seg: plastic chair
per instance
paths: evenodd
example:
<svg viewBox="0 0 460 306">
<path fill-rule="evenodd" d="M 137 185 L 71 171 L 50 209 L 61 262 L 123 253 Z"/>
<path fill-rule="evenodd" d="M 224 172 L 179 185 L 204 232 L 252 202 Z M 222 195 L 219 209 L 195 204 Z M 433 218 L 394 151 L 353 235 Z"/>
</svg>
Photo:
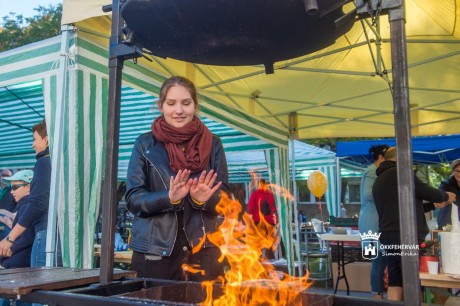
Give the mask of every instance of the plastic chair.
<svg viewBox="0 0 460 306">
<path fill-rule="evenodd" d="M 320 220 L 312 219 L 313 231 L 305 229 L 301 231 L 301 255 L 308 271 L 309 271 L 309 278 L 313 280 L 328 280 L 332 279 L 332 274 L 331 255 L 329 251 L 329 247 L 327 241 L 322 241 L 319 234 L 324 233 L 324 225 Z"/>
</svg>

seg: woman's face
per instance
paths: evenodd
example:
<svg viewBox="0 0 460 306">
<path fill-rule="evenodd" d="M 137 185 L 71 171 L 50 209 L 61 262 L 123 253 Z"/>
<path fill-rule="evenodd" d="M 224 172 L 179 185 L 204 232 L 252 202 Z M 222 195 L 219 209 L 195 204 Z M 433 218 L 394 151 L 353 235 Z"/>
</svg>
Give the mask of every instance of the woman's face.
<svg viewBox="0 0 460 306">
<path fill-rule="evenodd" d="M 48 145 L 48 136 L 46 136 L 43 138 L 39 135 L 37 131 L 34 131 L 33 136 L 33 142 L 32 146 L 36 154 L 45 150 Z"/>
<path fill-rule="evenodd" d="M 458 183 L 460 183 L 460 165 L 456 167 L 455 168 L 453 172 L 455 178 Z"/>
<path fill-rule="evenodd" d="M 196 105 L 191 95 L 188 90 L 184 86 L 176 85 L 170 88 L 162 105 L 160 105 L 160 110 L 164 117 L 166 122 L 170 125 L 176 128 L 180 128 L 183 127 L 192 121 L 196 111 Z"/>
<path fill-rule="evenodd" d="M 24 197 L 30 194 L 30 184 L 28 184 L 23 181 L 12 181 L 11 184 L 11 193 L 13 196 L 15 201 L 18 202 Z"/>
</svg>

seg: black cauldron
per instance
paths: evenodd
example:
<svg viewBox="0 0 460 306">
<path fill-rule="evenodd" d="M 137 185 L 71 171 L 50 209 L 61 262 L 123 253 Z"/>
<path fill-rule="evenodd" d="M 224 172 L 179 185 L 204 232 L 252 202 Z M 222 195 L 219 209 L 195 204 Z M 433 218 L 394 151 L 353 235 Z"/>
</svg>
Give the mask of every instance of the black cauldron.
<svg viewBox="0 0 460 306">
<path fill-rule="evenodd" d="M 127 25 L 128 36 L 131 44 L 150 50 L 153 55 L 165 58 L 168 57 L 194 63 L 217 65 L 247 65 L 264 64 L 269 66 L 278 61 L 294 58 L 317 51 L 333 44 L 336 39 L 348 31 L 353 24 L 353 19 L 336 27 L 335 21 L 345 15 L 342 5 L 348 1 L 336 0 L 318 0 L 316 8 L 309 7 L 305 2 L 311 3 L 311 0 L 144 0 L 126 0 L 121 9 L 121 14 Z"/>
</svg>

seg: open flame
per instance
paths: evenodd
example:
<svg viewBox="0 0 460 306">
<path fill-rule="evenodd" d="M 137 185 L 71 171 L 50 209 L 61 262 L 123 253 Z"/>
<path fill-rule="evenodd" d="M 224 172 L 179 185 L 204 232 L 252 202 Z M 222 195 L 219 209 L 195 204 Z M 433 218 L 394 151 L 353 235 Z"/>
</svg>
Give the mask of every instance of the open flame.
<svg viewBox="0 0 460 306">
<path fill-rule="evenodd" d="M 233 305 L 237 306 L 244 305 L 297 305 L 302 303 L 300 293 L 311 285 L 308 281 L 308 274 L 303 277 L 293 277 L 287 274 L 276 271 L 273 265 L 261 258 L 263 248 L 276 248 L 278 241 L 276 227 L 266 222 L 261 214 L 261 222 L 256 225 L 249 214 L 244 213 L 241 221 L 237 219 L 242 209 L 241 204 L 236 200 L 229 198 L 226 194 L 222 193 L 221 199 L 216 208 L 217 212 L 225 217 L 218 231 L 208 234 L 206 238 L 220 248 L 222 255 L 218 262 L 222 262 L 226 258 L 230 267 L 223 277 L 213 281 L 206 281 L 202 284 L 206 289 L 207 297 L 202 305 Z M 216 299 L 212 298 L 213 285 L 217 283 L 223 285 L 223 295 Z M 202 245 L 198 245 L 191 251 L 195 252 L 200 249 Z M 191 272 L 190 267 L 186 269 Z M 198 272 L 202 271 L 195 268 Z"/>
</svg>

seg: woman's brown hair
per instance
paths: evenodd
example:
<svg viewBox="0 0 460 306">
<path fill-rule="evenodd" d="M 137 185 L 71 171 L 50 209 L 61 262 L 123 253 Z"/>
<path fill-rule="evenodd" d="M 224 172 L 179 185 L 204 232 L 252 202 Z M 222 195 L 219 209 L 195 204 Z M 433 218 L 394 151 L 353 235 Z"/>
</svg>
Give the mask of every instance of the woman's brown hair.
<svg viewBox="0 0 460 306">
<path fill-rule="evenodd" d="M 44 138 L 45 137 L 49 135 L 47 135 L 46 122 L 44 118 L 42 121 L 34 125 L 32 129 L 32 132 L 37 132 L 40 136 L 40 137 Z"/>
<path fill-rule="evenodd" d="M 186 78 L 181 76 L 173 76 L 165 81 L 162 85 L 160 89 L 160 93 L 159 98 L 157 102 L 158 107 L 161 108 L 166 98 L 168 92 L 171 87 L 175 86 L 181 86 L 187 89 L 189 92 L 197 108 L 198 108 L 197 91 L 195 86 L 193 82 Z"/>
</svg>

